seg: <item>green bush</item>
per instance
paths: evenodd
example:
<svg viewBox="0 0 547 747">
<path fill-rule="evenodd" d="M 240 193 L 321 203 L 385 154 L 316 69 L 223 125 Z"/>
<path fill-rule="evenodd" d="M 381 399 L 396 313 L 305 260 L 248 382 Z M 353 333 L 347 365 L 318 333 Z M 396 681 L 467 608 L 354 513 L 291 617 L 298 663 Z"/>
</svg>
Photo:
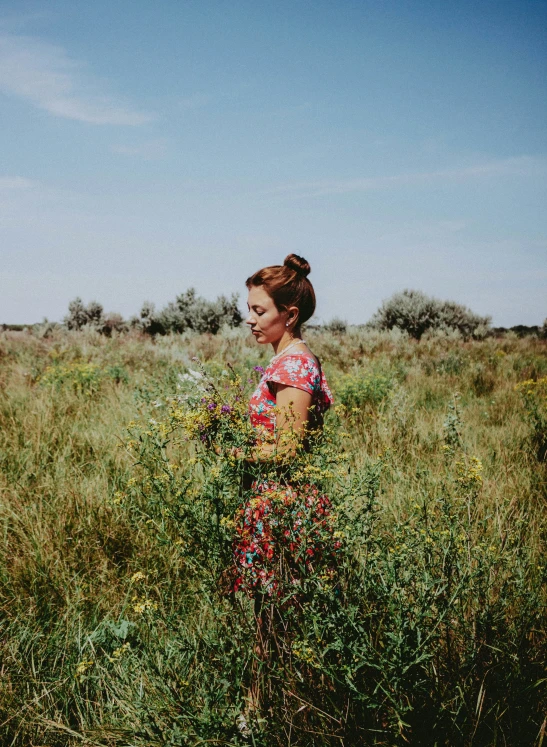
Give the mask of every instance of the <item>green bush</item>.
<svg viewBox="0 0 547 747">
<path fill-rule="evenodd" d="M 99 328 L 101 324 L 103 316 L 103 309 L 102 305 L 95 301 L 89 302 L 87 306 L 84 305 L 81 298 L 78 297 L 69 303 L 68 315 L 63 320 L 69 330 L 78 330 L 87 325 L 94 326 Z"/>
<path fill-rule="evenodd" d="M 120 314 L 113 312 L 105 314 L 102 305 L 95 301 L 91 301 L 85 306 L 80 298 L 78 297 L 70 302 L 68 313 L 64 319 L 64 323 L 69 330 L 79 330 L 85 327 L 91 328 L 104 335 L 111 336 L 113 332 L 122 332 L 127 331 L 128 326 Z"/>
<path fill-rule="evenodd" d="M 393 388 L 395 382 L 393 378 L 383 374 L 370 372 L 358 372 L 345 375 L 337 384 L 335 390 L 337 401 L 349 409 L 361 410 L 366 407 L 374 407 L 381 403 L 388 395 Z"/>
<path fill-rule="evenodd" d="M 43 386 L 52 386 L 58 390 L 65 385 L 77 392 L 88 394 L 93 394 L 99 390 L 104 380 L 109 379 L 118 384 L 122 382 L 127 383 L 129 379 L 127 371 L 123 366 L 118 365 L 108 366 L 104 369 L 92 363 L 77 361 L 69 363 L 58 362 L 46 367 L 42 374 L 38 377 L 37 382 Z"/>
<path fill-rule="evenodd" d="M 150 335 L 163 335 L 171 333 L 180 333 L 190 330 L 195 332 L 216 334 L 222 326 L 236 327 L 243 321 L 238 305 L 238 296 L 234 293 L 230 298 L 221 295 L 212 303 L 197 295 L 195 289 L 190 288 L 158 312 L 153 304 L 147 301 L 143 304 L 139 317 L 133 317 L 128 325 L 120 314 L 113 312 L 105 314 L 102 305 L 94 301 L 85 305 L 79 297 L 70 302 L 68 313 L 64 319 L 64 323 L 69 330 L 79 330 L 83 328 L 90 328 L 108 337 L 115 332 L 126 332 L 130 326 Z"/>
<path fill-rule="evenodd" d="M 416 339 L 420 339 L 425 332 L 432 330 L 457 331 L 465 338 L 475 337 L 483 338 L 490 324 L 490 318 L 477 315 L 467 308 L 452 301 L 442 301 L 415 290 L 403 290 L 384 302 L 369 323 L 370 327 L 386 330 L 398 328 L 406 332 Z"/>
<path fill-rule="evenodd" d="M 347 332 L 348 325 L 347 321 L 342 319 L 338 317 L 335 317 L 321 327 L 326 331 L 335 334 L 343 334 Z"/>
<path fill-rule="evenodd" d="M 156 311 L 155 306 L 147 302 L 142 307 L 139 320 L 135 319 L 132 324 L 150 335 L 158 334 L 179 333 L 190 330 L 200 333 L 209 333 L 216 334 L 222 326 L 237 327 L 242 321 L 242 317 L 238 307 L 238 297 L 236 293 L 230 297 L 220 296 L 214 302 L 210 302 L 196 294 L 196 290 L 192 288 L 178 296 L 175 302 L 170 302 L 162 311 Z"/>
<path fill-rule="evenodd" d="M 547 377 L 535 380 L 531 379 L 520 383 L 516 385 L 515 389 L 520 392 L 523 399 L 527 414 L 528 421 L 531 427 L 531 440 L 538 460 L 541 462 L 547 461 Z"/>
</svg>

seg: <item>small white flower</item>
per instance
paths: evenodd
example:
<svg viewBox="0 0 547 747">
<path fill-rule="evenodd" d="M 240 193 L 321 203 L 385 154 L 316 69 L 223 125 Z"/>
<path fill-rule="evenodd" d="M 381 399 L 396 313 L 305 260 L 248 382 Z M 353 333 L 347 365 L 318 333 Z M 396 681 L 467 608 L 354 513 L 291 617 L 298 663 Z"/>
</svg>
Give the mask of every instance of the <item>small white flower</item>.
<svg viewBox="0 0 547 747">
<path fill-rule="evenodd" d="M 244 737 L 248 737 L 251 733 L 246 719 L 243 714 L 239 714 L 236 720 L 237 727 L 240 732 Z"/>
</svg>

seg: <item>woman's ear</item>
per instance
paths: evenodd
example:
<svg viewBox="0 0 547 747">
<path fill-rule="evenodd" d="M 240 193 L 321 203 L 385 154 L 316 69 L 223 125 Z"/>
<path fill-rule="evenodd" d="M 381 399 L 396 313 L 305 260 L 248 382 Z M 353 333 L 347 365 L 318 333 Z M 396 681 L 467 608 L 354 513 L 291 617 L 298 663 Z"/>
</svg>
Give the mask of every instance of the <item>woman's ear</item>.
<svg viewBox="0 0 547 747">
<path fill-rule="evenodd" d="M 297 326 L 299 313 L 298 307 L 292 306 L 287 308 L 287 326 L 293 328 Z"/>
</svg>

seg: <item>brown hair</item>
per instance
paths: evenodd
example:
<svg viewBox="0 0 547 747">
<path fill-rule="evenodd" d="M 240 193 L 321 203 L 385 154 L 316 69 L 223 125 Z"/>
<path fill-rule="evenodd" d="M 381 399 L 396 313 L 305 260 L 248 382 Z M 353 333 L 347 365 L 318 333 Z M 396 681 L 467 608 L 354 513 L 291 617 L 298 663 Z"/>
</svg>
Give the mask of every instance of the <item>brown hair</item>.
<svg viewBox="0 0 547 747">
<path fill-rule="evenodd" d="M 266 291 L 280 311 L 292 306 L 297 306 L 299 313 L 297 323 L 297 327 L 309 320 L 315 311 L 316 301 L 313 287 L 307 276 L 311 270 L 309 263 L 303 258 L 295 254 L 291 254 L 286 257 L 282 266 L 276 265 L 267 267 L 260 270 L 247 279 L 246 285 L 249 289 L 253 286 L 263 286 Z"/>
</svg>

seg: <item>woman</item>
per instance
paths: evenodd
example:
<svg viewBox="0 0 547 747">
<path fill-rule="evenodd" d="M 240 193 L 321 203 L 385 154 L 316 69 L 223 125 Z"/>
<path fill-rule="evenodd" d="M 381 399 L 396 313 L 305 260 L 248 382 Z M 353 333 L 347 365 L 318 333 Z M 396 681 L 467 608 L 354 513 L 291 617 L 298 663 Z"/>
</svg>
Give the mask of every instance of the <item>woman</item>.
<svg viewBox="0 0 547 747">
<path fill-rule="evenodd" d="M 275 462 L 285 476 L 274 481 L 256 480 L 252 485 L 252 496 L 241 509 L 236 528 L 235 556 L 237 571 L 235 589 L 243 589 L 253 596 L 280 596 L 297 589 L 301 582 L 302 570 L 309 570 L 324 555 L 325 545 L 330 543 L 329 500 L 310 485 L 297 485 L 291 478 L 291 462 L 301 447 L 309 448 L 308 434 L 321 427 L 324 413 L 332 403 L 332 396 L 319 362 L 301 337 L 301 327 L 315 311 L 315 294 L 308 277 L 310 266 L 305 259 L 292 254 L 286 257 L 283 266 L 272 266 L 261 269 L 247 280 L 249 316 L 246 321 L 259 344 L 272 344 L 274 354 L 250 400 L 249 406 L 250 420 L 257 434 L 257 439 L 250 458 L 252 462 Z"/>
</svg>

